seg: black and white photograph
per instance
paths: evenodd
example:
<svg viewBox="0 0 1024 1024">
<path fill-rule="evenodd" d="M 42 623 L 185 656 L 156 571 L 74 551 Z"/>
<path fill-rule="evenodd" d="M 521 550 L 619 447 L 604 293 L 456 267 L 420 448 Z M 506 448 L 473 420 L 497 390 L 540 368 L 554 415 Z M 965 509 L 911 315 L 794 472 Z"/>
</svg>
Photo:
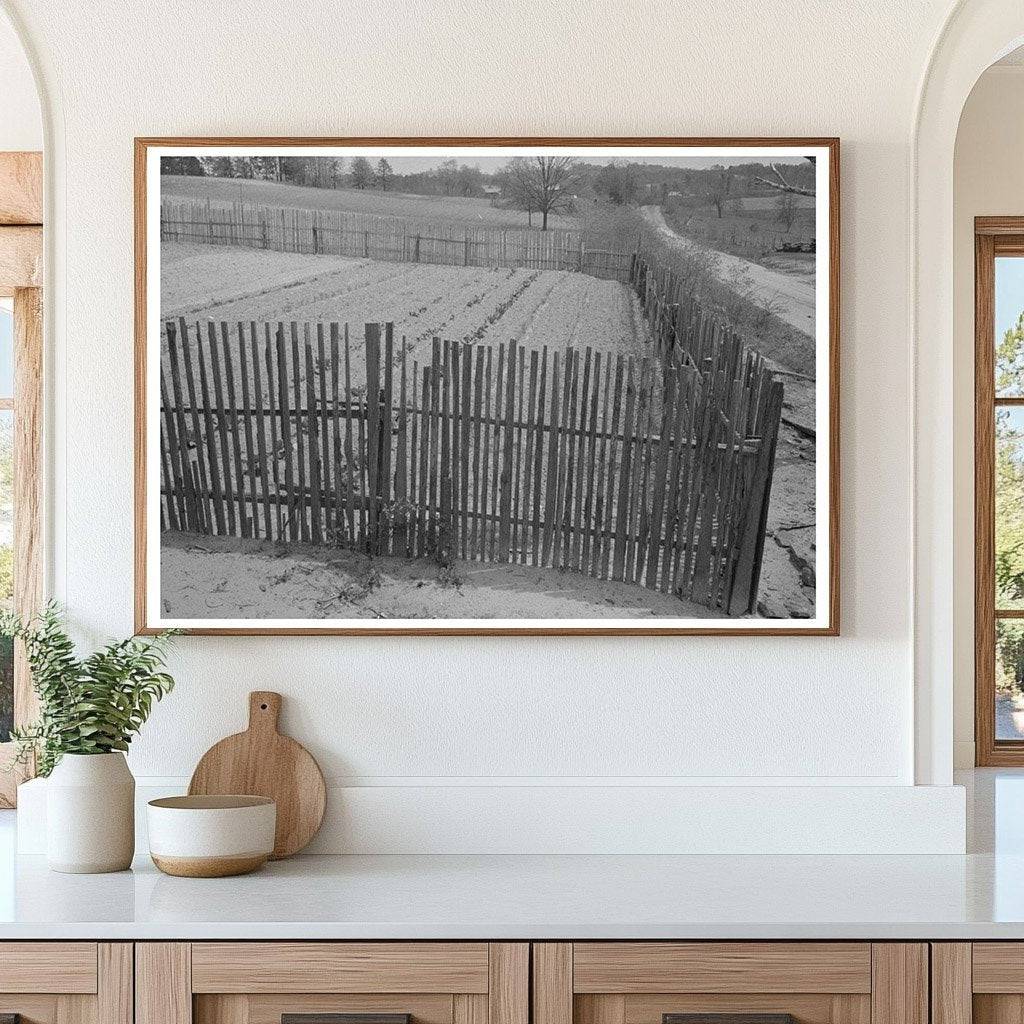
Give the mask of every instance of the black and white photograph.
<svg viewBox="0 0 1024 1024">
<path fill-rule="evenodd" d="M 733 141 L 672 145 L 662 140 L 505 145 L 459 142 L 260 145 L 258 140 L 139 140 L 140 314 L 138 415 L 144 444 L 138 486 L 140 595 L 146 629 L 361 632 L 836 632 L 834 438 L 836 146 L 833 140 Z"/>
</svg>

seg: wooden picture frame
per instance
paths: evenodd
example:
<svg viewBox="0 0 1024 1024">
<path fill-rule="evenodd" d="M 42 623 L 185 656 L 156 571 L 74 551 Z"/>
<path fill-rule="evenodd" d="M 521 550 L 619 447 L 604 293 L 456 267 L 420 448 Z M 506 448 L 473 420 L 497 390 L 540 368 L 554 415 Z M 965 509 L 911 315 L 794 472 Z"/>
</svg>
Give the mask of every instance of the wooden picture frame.
<svg viewBox="0 0 1024 1024">
<path fill-rule="evenodd" d="M 424 636 L 439 636 L 440 635 L 496 636 L 496 635 L 534 635 L 534 636 L 608 635 L 608 636 L 670 636 L 671 635 L 779 636 L 779 635 L 832 636 L 839 634 L 840 575 L 839 575 L 839 304 L 840 218 L 840 201 L 839 201 L 839 140 L 835 138 L 768 138 L 768 139 L 753 139 L 753 138 L 616 138 L 617 137 L 549 138 L 549 137 L 501 138 L 501 137 L 419 138 L 420 137 L 366 138 L 137 138 L 135 141 L 135 338 L 136 338 L 135 396 L 136 396 L 136 415 L 135 415 L 135 495 L 136 534 L 135 534 L 136 600 L 135 603 L 136 628 L 139 633 L 153 633 L 170 624 L 201 635 L 424 635 Z M 819 231 L 823 225 L 828 224 L 823 234 L 814 236 L 817 239 L 816 255 L 813 258 L 815 295 L 818 297 L 813 317 L 814 373 L 804 381 L 812 382 L 806 386 L 818 397 L 814 405 L 814 424 L 802 428 L 815 447 L 815 510 L 817 512 L 817 525 L 811 527 L 812 540 L 810 542 L 812 571 L 810 573 L 815 578 L 813 618 L 758 618 L 757 580 L 761 570 L 762 550 L 765 542 L 765 517 L 768 515 L 768 493 L 774 467 L 775 436 L 768 434 L 772 454 L 765 471 L 769 476 L 763 507 L 754 518 L 760 517 L 760 528 L 756 531 L 750 525 L 754 513 L 742 512 L 751 538 L 748 542 L 757 549 L 751 557 L 754 568 L 742 580 L 742 586 L 734 585 L 735 569 L 741 557 L 723 549 L 728 542 L 721 539 L 723 534 L 718 534 L 719 539 L 708 541 L 722 557 L 722 569 L 711 571 L 710 582 L 704 589 L 713 591 L 716 600 L 733 613 L 734 617 L 723 619 L 721 616 L 708 618 L 707 621 L 672 617 L 659 619 L 654 613 L 647 617 L 614 620 L 611 625 L 598 618 L 581 620 L 511 618 L 491 621 L 489 618 L 473 618 L 471 620 L 452 620 L 447 618 L 340 620 L 337 617 L 322 620 L 207 619 L 205 616 L 199 618 L 181 618 L 163 612 L 158 579 L 160 573 L 160 544 L 152 539 L 160 529 L 157 514 L 163 515 L 165 506 L 161 504 L 159 473 L 153 458 L 154 444 L 159 447 L 160 399 L 155 406 L 147 393 L 154 393 L 154 382 L 160 379 L 159 359 L 154 370 L 154 352 L 160 352 L 152 346 L 159 342 L 161 330 L 167 331 L 159 325 L 162 317 L 170 314 L 154 299 L 154 276 L 159 271 L 151 271 L 154 255 L 159 253 L 159 230 L 163 224 L 183 224 L 170 215 L 162 222 L 160 196 L 154 198 L 153 177 L 159 180 L 160 158 L 170 156 L 214 157 L 215 155 L 240 155 L 243 158 L 253 159 L 253 151 L 278 155 L 278 175 L 280 175 L 281 161 L 312 153 L 314 156 L 325 156 L 325 151 L 338 151 L 343 157 L 350 157 L 353 150 L 372 150 L 374 158 L 380 154 L 383 163 L 387 163 L 385 156 L 394 159 L 429 149 L 431 155 L 439 157 L 448 153 L 463 154 L 468 150 L 475 156 L 491 158 L 490 154 L 499 153 L 511 160 L 514 155 L 523 155 L 523 157 L 555 150 L 584 154 L 577 159 L 607 157 L 609 160 L 620 151 L 633 159 L 642 158 L 643 164 L 654 158 L 651 155 L 668 153 L 671 159 L 711 159 L 717 155 L 731 167 L 747 156 L 758 157 L 764 163 L 764 173 L 771 180 L 764 179 L 765 196 L 774 199 L 777 195 L 800 194 L 814 197 L 824 187 L 828 194 L 812 200 L 816 230 Z M 234 207 L 233 218 L 237 212 L 237 225 L 228 229 L 243 238 L 247 247 L 274 248 L 279 236 L 283 250 L 287 237 L 296 252 L 326 253 L 324 240 L 333 229 L 331 220 L 318 220 L 319 213 L 287 214 L 295 218 L 294 224 L 283 214 L 280 216 L 280 233 L 278 237 L 278 214 L 281 210 L 276 206 L 273 218 Z M 175 477 L 173 467 L 168 469 L 172 479 L 179 480 L 178 491 L 174 491 L 177 502 L 181 498 L 181 488 L 193 488 L 193 493 L 201 496 L 199 500 L 204 504 L 213 499 L 212 484 L 202 491 L 193 465 L 191 472 L 185 468 L 186 454 L 175 456 L 174 451 L 168 447 L 165 460 L 168 464 L 177 461 L 179 476 Z M 651 569 L 651 562 L 670 558 L 664 553 L 673 546 L 668 533 L 661 535 L 661 520 L 658 520 L 658 536 L 650 548 L 654 554 L 646 560 L 647 572 L 656 585 L 671 589 L 675 586 L 675 577 L 659 568 Z M 771 160 L 796 160 L 799 155 L 806 157 L 815 169 L 814 179 L 818 188 L 801 189 L 788 182 L 785 164 L 776 165 Z M 249 470 L 242 470 L 242 462 L 238 460 L 236 477 L 242 484 L 239 487 L 239 520 L 247 520 L 254 539 L 258 532 L 255 490 L 247 491 L 245 477 Z M 636 535 L 630 533 L 626 545 L 635 548 L 637 565 L 634 574 L 641 575 L 639 564 L 644 558 L 645 545 L 649 543 L 654 528 L 643 524 L 643 517 L 648 512 L 646 496 L 638 500 L 642 507 L 629 513 L 639 523 Z M 690 317 L 687 329 L 692 332 L 716 330 L 725 335 L 736 335 L 728 325 L 719 324 L 710 312 L 688 307 L 685 315 Z M 641 257 L 646 261 L 647 255 L 638 249 L 633 255 L 631 268 L 621 272 L 631 275 L 645 273 L 648 282 L 653 280 L 676 280 L 653 260 L 636 270 L 636 263 Z M 401 507 L 405 497 L 391 494 L 390 462 L 385 465 L 385 499 L 382 499 L 379 489 L 367 497 L 365 491 L 359 501 L 369 502 L 376 511 L 372 514 L 379 517 L 382 500 L 392 500 L 395 507 Z M 494 418 L 496 438 L 500 428 L 504 427 L 506 435 L 517 432 L 526 433 L 533 429 L 529 422 L 517 420 L 510 400 L 508 418 L 501 418 L 496 404 Z M 614 538 L 614 531 L 602 528 L 596 519 L 597 525 L 568 526 L 566 536 L 574 536 L 573 529 L 581 534 L 594 533 L 595 547 L 602 543 L 613 546 L 623 542 Z M 729 493 L 739 493 L 738 490 L 731 492 L 723 485 L 720 500 L 726 504 L 705 506 L 713 511 L 701 515 L 696 510 L 697 499 L 691 496 L 692 514 L 698 522 L 720 521 L 714 515 L 722 516 L 728 510 Z M 330 401 L 322 401 L 314 394 L 316 384 L 309 385 L 311 402 L 304 405 L 305 399 L 296 404 L 295 420 L 307 415 L 313 420 L 319 413 L 315 410 L 329 408 Z M 583 464 L 583 419 L 580 426 L 559 427 L 546 422 L 536 427 L 537 436 L 553 437 L 560 431 L 565 436 L 579 432 L 581 436 L 579 462 Z M 614 447 L 621 443 L 623 452 L 641 449 L 641 433 L 617 436 L 614 432 L 599 435 Z M 276 503 L 275 514 L 278 516 L 278 529 L 280 529 L 282 503 L 307 500 L 289 497 L 293 493 L 308 494 L 310 501 L 316 500 L 312 479 L 305 490 L 278 492 L 273 499 Z M 738 439 L 724 446 L 754 457 L 757 450 L 766 449 L 769 441 L 754 436 L 749 450 L 741 439 L 743 431 L 729 435 Z M 578 351 L 566 353 L 565 359 L 575 361 L 565 365 L 573 367 L 573 411 L 576 409 L 575 382 L 583 381 L 582 354 Z M 204 228 L 208 232 L 208 241 L 220 238 L 221 208 L 215 205 L 214 212 L 207 217 Z M 642 464 L 643 493 L 647 495 L 647 481 L 659 469 L 655 456 L 645 452 Z M 385 344 L 383 329 L 372 336 L 371 325 L 366 324 L 366 351 L 377 356 L 377 346 Z M 403 260 L 412 258 L 407 253 L 415 251 L 415 259 L 420 260 L 420 235 L 416 235 L 415 250 L 410 240 L 411 236 L 405 230 L 401 241 Z M 172 331 L 182 330 L 181 351 L 188 349 L 194 336 L 198 344 L 199 334 L 192 334 L 193 324 L 183 323 L 180 329 L 172 324 Z M 448 377 L 445 369 L 441 390 L 446 397 L 449 389 L 459 384 L 459 372 L 465 372 L 467 382 L 472 374 L 472 367 L 456 372 L 454 377 Z M 175 400 L 168 397 L 168 416 L 175 417 L 178 413 L 173 410 L 199 409 L 201 403 L 197 400 L 189 407 L 185 397 L 175 406 Z M 758 384 L 757 415 L 767 415 L 770 420 L 772 411 L 765 412 L 769 389 Z M 519 350 L 520 375 L 516 378 L 516 394 L 526 390 L 526 373 L 521 349 Z M 672 410 L 682 408 L 682 399 L 673 399 L 677 404 L 670 405 L 667 390 L 658 393 L 663 416 L 669 406 Z M 223 398 L 221 410 L 228 409 L 236 431 L 240 412 L 238 405 Z M 363 403 L 355 417 L 361 423 L 363 419 L 372 420 L 376 403 Z M 573 258 L 578 260 L 578 268 L 582 271 L 585 259 L 592 258 L 589 248 L 585 254 L 583 241 L 578 242 L 578 253 L 572 248 Z M 312 346 L 306 345 L 308 372 L 315 377 L 316 357 L 315 340 Z M 473 266 L 468 228 L 464 233 L 464 266 Z M 661 443 L 664 448 L 668 446 L 648 429 L 643 439 L 650 449 Z M 651 300 L 660 310 L 657 315 L 664 317 L 667 307 L 665 296 L 660 293 Z M 510 381 L 515 377 L 514 356 L 515 342 L 510 342 L 509 371 Z M 297 381 L 303 368 L 300 347 L 294 348 Z M 404 403 L 399 408 L 388 406 L 388 429 L 391 427 L 391 413 L 404 418 Z M 472 515 L 479 514 L 483 525 L 488 519 L 483 510 L 463 510 L 467 523 Z M 526 534 L 526 515 L 520 520 L 513 517 L 514 531 L 521 529 Z M 198 443 L 184 437 L 179 447 L 183 453 L 186 447 L 198 448 Z M 597 434 L 587 435 L 588 452 L 598 446 Z M 735 359 L 746 360 L 749 349 L 744 341 Z M 605 391 L 605 404 L 612 404 L 607 397 L 611 385 L 611 374 L 606 372 Z M 452 360 L 456 362 L 461 342 L 451 342 Z M 244 335 L 238 335 L 238 358 L 243 358 Z M 366 456 L 372 462 L 374 458 L 384 459 L 378 443 L 377 455 L 373 455 L 368 447 Z M 267 351 L 270 352 L 275 337 L 267 326 Z M 698 447 L 697 434 L 689 435 L 686 447 Z M 417 413 L 415 390 L 412 391 L 412 412 L 410 418 L 415 420 Z M 684 315 L 677 302 L 676 311 L 667 314 L 681 321 Z M 732 175 L 723 171 L 727 198 Z M 187 514 L 184 501 L 180 501 L 181 521 L 185 522 Z M 744 471 L 735 468 L 728 480 L 739 479 Z M 735 610 L 745 608 L 754 615 L 742 618 Z M 180 237 L 195 238 L 186 232 L 196 227 L 192 221 Z M 429 514 L 447 515 L 444 504 Z M 286 335 L 284 339 L 276 338 L 285 351 L 289 347 Z M 260 361 L 256 353 L 256 336 L 254 335 L 252 360 Z M 270 471 L 265 463 L 258 473 L 269 477 Z M 647 361 L 638 359 L 638 381 L 640 380 L 641 368 Z M 675 439 L 669 419 L 669 430 L 663 437 Z M 207 325 L 214 333 L 211 336 L 220 340 L 216 326 Z M 305 432 L 305 427 L 295 426 L 296 437 Z M 267 512 L 268 537 L 272 536 L 269 511 Z M 498 530 L 497 515 L 491 516 L 493 529 Z M 435 379 L 441 373 L 440 361 L 436 361 Z M 370 256 L 369 232 L 364 255 Z M 739 537 L 739 527 L 733 526 L 731 536 Z M 730 596 L 728 589 L 739 590 L 739 597 Z M 261 409 L 259 415 L 276 416 L 272 408 L 265 414 Z M 567 369 L 564 382 L 567 396 L 569 374 Z M 690 547 L 697 549 L 698 542 L 691 536 Z M 286 406 L 281 407 L 282 417 L 290 415 Z M 309 432 L 307 444 L 313 445 L 314 434 Z M 452 425 L 452 439 L 456 442 L 458 432 Z M 508 541 L 503 537 L 498 541 L 498 550 Z M 227 321 L 220 323 L 220 331 L 227 331 Z M 312 247 L 305 249 L 300 246 L 300 232 L 304 232 L 302 245 Z M 404 362 L 400 371 L 404 382 L 406 368 Z M 282 418 L 282 433 L 290 420 Z M 607 370 L 611 369 L 612 356 L 607 357 Z M 723 480 L 727 471 L 715 469 Z M 799 373 L 787 373 L 790 378 L 801 378 Z M 224 349 L 225 361 L 236 356 L 229 356 L 227 348 Z M 621 466 L 613 462 L 616 472 L 622 474 Z M 630 277 L 634 291 L 639 290 L 633 277 Z M 528 442 L 519 440 L 517 452 Z M 570 251 L 568 244 L 558 251 L 566 253 Z M 681 541 L 674 542 L 677 553 L 682 545 Z M 755 400 L 749 399 L 749 408 L 754 410 Z M 670 454 L 665 464 L 674 467 Z M 247 517 L 246 507 L 251 505 L 252 515 Z M 643 403 L 642 385 L 638 386 L 641 397 L 638 401 Z M 582 385 L 583 398 L 586 399 L 586 383 Z M 559 525 L 554 526 L 556 535 L 563 529 Z M 649 398 L 650 408 L 655 408 L 655 400 Z M 508 263 L 495 263 L 495 266 L 514 266 Z M 653 194 L 653 185 L 647 185 L 648 193 Z M 517 208 L 533 211 L 532 205 Z M 443 351 L 448 352 L 448 342 L 443 343 Z M 211 456 L 211 466 L 220 456 Z M 232 472 L 229 460 L 227 475 L 229 478 Z M 189 429 L 189 437 L 200 437 Z M 153 474 L 157 476 L 157 486 L 153 486 Z M 327 496 L 326 483 L 320 493 Z M 308 352 L 314 353 L 313 361 L 309 361 Z M 484 422 L 483 419 L 470 420 L 476 424 Z M 330 352 L 330 340 L 326 339 L 327 351 Z M 447 436 L 448 420 L 445 419 L 445 436 Z M 712 167 L 701 164 L 700 171 Z M 606 254 L 608 257 L 621 255 L 613 252 Z M 340 467 L 332 470 L 337 475 L 341 472 Z M 738 539 L 734 544 L 738 550 L 741 546 Z M 370 374 L 371 359 L 365 373 Z M 464 477 L 469 471 L 460 467 Z M 824 512 L 819 512 L 822 504 L 826 504 Z M 367 424 L 368 433 L 375 425 Z M 662 196 L 669 195 L 662 186 Z M 391 344 L 390 333 L 386 339 L 388 345 Z M 462 527 L 469 534 L 471 526 Z M 587 371 L 589 373 L 589 353 L 587 357 Z M 695 365 L 691 359 L 688 371 Z M 542 368 L 542 381 L 547 370 Z M 482 534 L 488 527 L 481 525 Z M 632 359 L 628 360 L 632 374 Z M 469 458 L 469 448 L 466 448 L 466 458 Z M 317 224 L 320 225 L 320 234 L 317 234 Z M 518 494 L 516 508 L 520 508 Z M 660 578 L 668 582 L 656 583 Z M 401 351 L 405 352 L 404 338 Z M 367 376 L 367 387 L 372 383 Z M 410 468 L 410 474 L 415 472 L 415 467 Z M 262 427 L 256 432 L 262 436 Z M 291 378 L 288 378 L 287 386 L 291 385 Z M 537 401 L 539 411 L 542 400 Z M 203 435 L 209 440 L 211 433 Z M 514 555 L 506 560 L 513 562 Z M 453 422 L 457 412 L 452 412 Z M 231 335 L 235 332 L 232 322 Z M 778 372 L 786 377 L 784 370 Z M 577 478 L 585 479 L 582 473 Z M 384 189 L 388 179 L 384 178 Z M 435 349 L 435 360 L 439 360 Z M 388 387 L 393 386 L 389 378 Z M 351 410 L 352 402 L 346 407 Z M 713 326 L 707 326 L 714 319 Z M 394 428 L 400 432 L 401 426 Z M 391 451 L 386 456 L 391 459 Z M 667 523 L 668 513 L 664 513 Z M 597 383 L 593 392 L 596 395 Z M 269 382 L 270 369 L 267 370 Z M 828 436 L 821 438 L 823 432 Z"/>
</svg>

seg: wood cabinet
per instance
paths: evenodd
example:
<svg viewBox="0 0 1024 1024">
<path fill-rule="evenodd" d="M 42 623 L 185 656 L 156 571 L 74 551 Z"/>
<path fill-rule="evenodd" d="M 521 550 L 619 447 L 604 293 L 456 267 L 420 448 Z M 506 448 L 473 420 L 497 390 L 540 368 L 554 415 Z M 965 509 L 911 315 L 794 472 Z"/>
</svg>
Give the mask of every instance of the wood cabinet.
<svg viewBox="0 0 1024 1024">
<path fill-rule="evenodd" d="M 834 942 L 230 942 L 78 942 L 0 943 L 0 1015 L 19 1014 L 23 1024 L 710 1024 L 680 1015 L 736 1015 L 713 1024 L 972 1024 L 1019 1024 L 1024 1017 L 1024 943 L 955 944 Z"/>
<path fill-rule="evenodd" d="M 0 942 L 0 1016 L 12 1015 L 25 1024 L 132 1024 L 133 1008 L 133 947 L 130 943 L 61 942 Z"/>
<path fill-rule="evenodd" d="M 791 1015 L 796 1024 L 928 1024 L 928 948 L 924 943 L 643 942 L 607 943 L 538 943 L 533 946 L 533 1024 L 673 1024 L 667 1014 L 736 1014 L 735 1024 L 757 1024 L 761 1015 Z M 778 1016 L 764 1019 L 765 1024 L 782 1024 Z"/>
<path fill-rule="evenodd" d="M 442 942 L 348 943 L 286 942 L 206 942 L 202 943 L 139 943 L 136 948 L 136 1024 L 281 1024 L 282 1016 L 337 1014 L 410 1015 L 411 1024 L 529 1024 L 529 947 L 528 943 Z"/>
<path fill-rule="evenodd" d="M 931 944 L 932 974 L 931 1000 L 933 1024 L 1015 1024 L 1024 1020 L 1024 942 L 977 942 L 973 943 L 935 943 Z"/>
</svg>

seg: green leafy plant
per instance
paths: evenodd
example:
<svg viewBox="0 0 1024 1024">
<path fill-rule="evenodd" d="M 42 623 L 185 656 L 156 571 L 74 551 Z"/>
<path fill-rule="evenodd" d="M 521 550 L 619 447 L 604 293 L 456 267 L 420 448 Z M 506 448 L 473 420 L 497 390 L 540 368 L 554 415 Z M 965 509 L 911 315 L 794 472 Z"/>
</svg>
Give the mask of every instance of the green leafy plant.
<svg viewBox="0 0 1024 1024">
<path fill-rule="evenodd" d="M 63 626 L 58 606 L 51 602 L 38 616 L 24 623 L 12 612 L 0 614 L 0 635 L 23 641 L 35 691 L 39 698 L 40 718 L 34 725 L 11 731 L 21 763 L 35 753 L 37 774 L 48 777 L 65 754 L 96 754 L 127 750 L 131 739 L 149 717 L 154 703 L 173 689 L 174 679 L 163 670 L 168 642 L 176 631 L 170 631 L 151 638 L 133 638 L 111 643 L 81 659 L 76 654 L 74 644 Z"/>
</svg>

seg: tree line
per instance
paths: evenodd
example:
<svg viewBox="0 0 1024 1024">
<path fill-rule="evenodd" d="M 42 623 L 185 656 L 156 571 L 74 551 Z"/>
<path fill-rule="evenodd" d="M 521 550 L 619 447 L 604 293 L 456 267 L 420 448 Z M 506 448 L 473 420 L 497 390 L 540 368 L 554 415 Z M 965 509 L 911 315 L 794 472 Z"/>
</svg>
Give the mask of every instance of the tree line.
<svg viewBox="0 0 1024 1024">
<path fill-rule="evenodd" d="M 750 195 L 774 195 L 786 199 L 792 216 L 793 195 L 813 196 L 814 164 L 812 157 L 803 165 L 771 166 L 760 163 L 702 168 L 685 168 L 612 160 L 601 166 L 568 156 L 515 157 L 500 169 L 488 174 L 476 166 L 448 159 L 430 170 L 398 174 L 386 158 L 310 156 L 215 156 L 163 157 L 161 174 L 264 180 L 325 189 L 351 188 L 461 197 L 490 197 L 493 202 L 526 212 L 531 225 L 536 214 L 544 231 L 552 214 L 571 211 L 580 200 L 606 201 L 619 206 L 641 203 L 665 204 L 675 200 L 711 204 L 719 217 L 733 200 Z"/>
<path fill-rule="evenodd" d="M 363 155 L 351 158 L 331 157 L 249 156 L 239 157 L 219 156 L 185 156 L 163 157 L 161 167 L 161 174 L 173 175 L 262 180 L 320 188 L 379 188 L 383 190 L 396 187 L 405 192 L 469 197 L 483 195 L 488 176 L 477 167 L 448 160 L 432 171 L 408 174 L 396 174 L 390 162 L 384 156 L 372 161 Z"/>
</svg>

